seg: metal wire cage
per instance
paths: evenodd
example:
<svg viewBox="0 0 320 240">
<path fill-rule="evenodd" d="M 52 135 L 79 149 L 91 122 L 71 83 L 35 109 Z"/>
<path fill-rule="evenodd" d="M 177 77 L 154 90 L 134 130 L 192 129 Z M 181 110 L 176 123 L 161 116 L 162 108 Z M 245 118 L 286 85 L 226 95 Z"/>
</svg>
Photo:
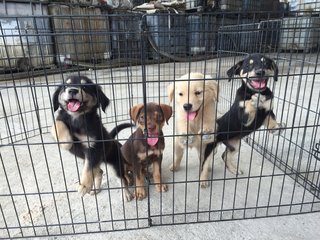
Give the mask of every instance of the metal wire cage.
<svg viewBox="0 0 320 240">
<path fill-rule="evenodd" d="M 320 208 L 319 195 L 319 172 L 320 146 L 318 131 L 320 118 L 319 27 L 319 14 L 271 17 L 268 13 L 200 13 L 178 14 L 170 12 L 148 15 L 137 13 L 123 13 L 109 14 L 98 8 L 74 8 L 59 5 L 49 6 L 35 5 L 42 8 L 36 16 L 0 15 L 0 62 L 1 66 L 0 99 L 0 137 L 1 147 L 0 160 L 0 238 L 12 238 L 62 235 L 133 229 L 162 225 L 244 219 L 317 212 Z M 104 168 L 102 190 L 98 195 L 80 197 L 76 191 L 83 162 L 61 148 L 51 137 L 50 130 L 55 120 L 51 97 L 56 88 L 68 76 L 75 74 L 85 75 L 100 85 L 112 102 L 105 112 L 99 111 L 102 121 L 108 130 L 117 124 L 130 121 L 129 110 L 134 104 L 146 102 L 168 103 L 167 86 L 184 74 L 195 71 L 211 75 L 219 84 L 218 114 L 222 114 L 229 109 L 241 80 L 228 81 L 226 71 L 238 61 L 252 52 L 260 52 L 274 59 L 279 67 L 279 79 L 270 86 L 274 93 L 274 110 L 278 121 L 286 124 L 283 132 L 280 136 L 270 134 L 268 129 L 261 128 L 242 141 L 237 161 L 245 174 L 236 176 L 227 172 L 220 157 L 221 149 L 213 157 L 208 189 L 201 189 L 199 179 L 199 159 L 194 149 L 186 149 L 181 170 L 174 173 L 168 170 L 174 159 L 175 142 L 175 114 L 164 128 L 166 145 L 162 165 L 162 180 L 169 185 L 168 193 L 155 192 L 152 181 L 146 180 L 148 197 L 142 201 L 124 202 L 121 193 L 121 184 L 107 164 Z M 118 140 L 123 144 L 134 130 L 129 128 L 119 133 Z"/>
</svg>

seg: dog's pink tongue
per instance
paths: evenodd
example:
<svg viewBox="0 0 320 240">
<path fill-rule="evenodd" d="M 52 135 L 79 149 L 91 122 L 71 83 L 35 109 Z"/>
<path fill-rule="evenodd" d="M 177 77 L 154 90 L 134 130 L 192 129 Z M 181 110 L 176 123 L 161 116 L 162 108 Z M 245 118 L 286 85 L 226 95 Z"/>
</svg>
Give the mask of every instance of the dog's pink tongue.
<svg viewBox="0 0 320 240">
<path fill-rule="evenodd" d="M 197 114 L 197 112 L 188 112 L 187 111 L 186 118 L 191 121 L 194 120 Z"/>
<path fill-rule="evenodd" d="M 147 141 L 148 145 L 153 146 L 155 146 L 157 144 L 158 140 L 158 134 L 156 133 L 148 133 L 148 136 Z"/>
<path fill-rule="evenodd" d="M 255 88 L 259 89 L 260 88 L 265 88 L 266 86 L 266 81 L 264 80 L 253 80 L 252 82 L 251 80 L 251 85 Z"/>
<path fill-rule="evenodd" d="M 67 107 L 69 111 L 74 112 L 78 111 L 80 107 L 80 105 L 81 105 L 79 101 L 75 100 L 72 100 L 68 102 Z"/>
</svg>

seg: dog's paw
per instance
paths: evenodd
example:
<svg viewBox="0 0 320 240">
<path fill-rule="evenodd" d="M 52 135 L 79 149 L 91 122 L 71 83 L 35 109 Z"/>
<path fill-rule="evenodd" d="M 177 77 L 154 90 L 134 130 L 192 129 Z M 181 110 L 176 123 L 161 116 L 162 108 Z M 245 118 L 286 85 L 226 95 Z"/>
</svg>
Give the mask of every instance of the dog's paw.
<svg viewBox="0 0 320 240">
<path fill-rule="evenodd" d="M 266 97 L 263 95 L 257 93 L 253 95 L 252 95 L 251 99 L 251 103 L 253 107 L 257 108 L 262 107 L 264 102 L 266 101 Z"/>
<path fill-rule="evenodd" d="M 281 135 L 285 128 L 286 128 L 286 124 L 284 123 L 280 123 L 273 129 L 268 130 L 271 132 L 269 133 L 272 133 L 274 135 Z"/>
<path fill-rule="evenodd" d="M 207 188 L 209 185 L 209 181 L 207 180 L 202 180 L 200 184 L 200 187 L 203 188 Z"/>
<path fill-rule="evenodd" d="M 189 145 L 193 143 L 194 141 L 194 136 L 192 136 L 185 134 L 181 134 L 184 136 L 180 136 L 179 139 L 180 143 L 183 145 Z"/>
<path fill-rule="evenodd" d="M 232 165 L 234 164 L 231 164 L 227 165 L 228 170 L 234 175 L 242 175 L 243 173 L 243 172 L 239 167 Z"/>
<path fill-rule="evenodd" d="M 144 187 L 136 187 L 136 189 L 134 195 L 134 196 L 136 199 L 141 201 L 142 200 L 146 197 L 146 192 Z"/>
<path fill-rule="evenodd" d="M 159 192 L 167 192 L 168 190 L 168 186 L 165 184 L 157 184 L 156 187 L 156 191 Z"/>
<path fill-rule="evenodd" d="M 207 188 L 209 186 L 208 175 L 206 173 L 202 172 L 200 176 L 200 187 L 203 188 Z"/>
<path fill-rule="evenodd" d="M 70 150 L 72 147 L 72 143 L 62 143 L 60 144 L 59 144 L 62 149 L 66 150 Z"/>
<path fill-rule="evenodd" d="M 79 184 L 78 188 L 78 192 L 81 196 L 82 197 L 86 194 L 91 192 L 92 186 L 88 186 L 81 184 Z"/>
<path fill-rule="evenodd" d="M 126 182 L 127 180 L 127 185 L 129 186 L 133 186 L 134 184 L 134 180 L 133 173 L 131 171 L 127 171 L 129 172 L 125 175 Z"/>
<path fill-rule="evenodd" d="M 123 195 L 127 202 L 130 202 L 134 197 L 134 196 L 128 189 L 124 189 L 123 191 Z"/>
<path fill-rule="evenodd" d="M 172 171 L 178 171 L 180 167 L 181 166 L 179 166 L 174 163 L 174 165 L 173 163 L 170 167 L 170 171 L 174 172 Z"/>
<path fill-rule="evenodd" d="M 92 190 L 91 190 L 89 194 L 92 196 L 97 194 L 101 192 L 101 189 L 94 189 Z"/>
</svg>

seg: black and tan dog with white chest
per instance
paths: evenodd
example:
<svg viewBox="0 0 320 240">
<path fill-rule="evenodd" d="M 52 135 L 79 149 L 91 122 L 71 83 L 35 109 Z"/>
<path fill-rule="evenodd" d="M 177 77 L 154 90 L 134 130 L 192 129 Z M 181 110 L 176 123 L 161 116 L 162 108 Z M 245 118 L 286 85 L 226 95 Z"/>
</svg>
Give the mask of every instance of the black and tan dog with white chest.
<svg viewBox="0 0 320 240">
<path fill-rule="evenodd" d="M 161 177 L 161 166 L 163 155 L 163 151 L 165 147 L 165 143 L 162 129 L 164 125 L 172 117 L 172 108 L 167 104 L 147 103 L 145 107 L 144 104 L 140 104 L 133 106 L 130 110 L 131 119 L 137 124 L 137 128 L 121 148 L 121 151 L 126 160 L 125 169 L 125 173 L 132 172 L 135 180 L 136 189 L 134 195 L 137 200 L 143 200 L 147 195 L 144 185 L 145 185 L 144 179 L 148 172 L 148 166 L 152 164 L 153 170 L 153 178 L 156 189 L 159 192 L 165 192 L 169 189 L 166 184 L 162 184 Z M 145 135 L 145 131 L 147 131 L 147 138 Z"/>
<path fill-rule="evenodd" d="M 109 104 L 109 100 L 102 90 L 100 86 L 94 83 L 87 76 L 81 76 L 75 75 L 67 78 L 64 83 L 57 87 L 53 95 L 53 103 L 54 111 L 58 110 L 55 122 L 52 127 L 51 133 L 55 139 L 63 149 L 68 150 L 73 154 L 84 160 L 84 164 L 80 178 L 80 183 L 77 191 L 83 196 L 87 193 L 93 194 L 99 192 L 101 184 L 103 171 L 100 167 L 101 163 L 108 163 L 114 168 L 117 175 L 122 181 L 124 195 L 129 202 L 133 197 L 128 188 L 128 184 L 130 180 L 125 173 L 124 168 L 124 159 L 120 152 L 121 144 L 114 139 L 118 132 L 125 128 L 133 126 L 127 122 L 119 125 L 109 132 L 104 127 L 98 114 L 99 106 L 104 112 Z"/>
<path fill-rule="evenodd" d="M 242 83 L 241 87 L 237 89 L 235 99 L 229 111 L 217 119 L 217 127 L 216 138 L 214 142 L 207 145 L 205 152 L 205 158 L 206 160 L 219 143 L 224 143 L 226 149 L 222 156 L 223 159 L 229 171 L 234 174 L 242 174 L 242 171 L 232 163 L 234 157 L 238 152 L 241 139 L 258 129 L 263 125 L 273 133 L 280 133 L 283 125 L 276 122 L 276 117 L 273 111 L 273 93 L 267 86 L 269 78 L 272 77 L 276 82 L 278 77 L 278 68 L 275 62 L 271 59 L 261 54 L 252 54 L 237 63 L 227 71 L 227 73 L 230 82 L 234 75 L 240 76 Z"/>
</svg>

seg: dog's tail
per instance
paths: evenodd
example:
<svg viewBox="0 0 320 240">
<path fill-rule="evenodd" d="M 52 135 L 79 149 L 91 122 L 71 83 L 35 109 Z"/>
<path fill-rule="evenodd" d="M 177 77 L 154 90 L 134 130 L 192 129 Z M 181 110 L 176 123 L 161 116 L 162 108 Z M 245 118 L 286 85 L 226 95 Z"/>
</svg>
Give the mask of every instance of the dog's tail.
<svg viewBox="0 0 320 240">
<path fill-rule="evenodd" d="M 130 123 L 125 123 L 117 125 L 114 129 L 111 130 L 110 134 L 112 138 L 115 138 L 118 133 L 122 130 L 126 128 L 133 127 L 134 125 Z"/>
</svg>

